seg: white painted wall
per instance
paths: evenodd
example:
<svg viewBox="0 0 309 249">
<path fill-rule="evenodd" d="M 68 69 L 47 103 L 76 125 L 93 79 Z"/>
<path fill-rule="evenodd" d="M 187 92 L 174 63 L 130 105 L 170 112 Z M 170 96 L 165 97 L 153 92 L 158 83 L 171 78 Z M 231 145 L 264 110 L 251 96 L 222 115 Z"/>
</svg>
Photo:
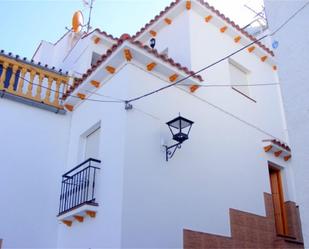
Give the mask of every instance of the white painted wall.
<svg viewBox="0 0 309 249">
<path fill-rule="evenodd" d="M 73 222 L 73 226 L 69 228 L 62 224 L 59 225 L 58 240 L 58 248 L 70 248 L 74 247 L 87 248 L 121 248 L 121 234 L 123 183 L 123 176 L 125 145 L 126 137 L 128 132 L 126 123 L 127 115 L 124 109 L 124 104 L 104 103 L 85 101 L 75 109 L 72 114 L 72 120 L 70 132 L 70 139 L 67 169 L 68 170 L 85 160 L 80 136 L 96 124 L 100 122 L 101 126 L 100 137 L 100 146 L 99 150 L 101 163 L 101 169 L 96 179 L 97 200 L 99 204 L 98 212 L 95 219 L 87 219 L 82 223 Z M 129 82 L 126 80 L 129 76 L 125 68 L 117 74 L 96 93 L 120 98 L 125 98 Z M 96 99 L 103 99 L 97 95 L 93 95 L 89 98 Z"/>
<path fill-rule="evenodd" d="M 37 62 L 41 62 L 42 65 L 48 64 L 50 67 L 55 66 L 57 70 L 62 69 L 62 73 L 68 71 L 71 76 L 79 78 L 88 70 L 91 66 L 92 53 L 95 52 L 101 55 L 105 54 L 112 44 L 108 40 L 103 38 L 97 45 L 93 41 L 92 34 L 85 37 L 81 34 L 77 34 L 72 32 L 68 32 L 57 42 L 54 44 L 44 41 L 43 40 L 33 59 Z M 102 35 L 99 36 L 102 38 Z M 96 34 L 97 32 L 93 33 Z"/>
<path fill-rule="evenodd" d="M 122 247 L 147 248 L 153 247 L 157 248 L 182 247 L 182 232 L 184 228 L 230 236 L 229 215 L 228 208 L 234 208 L 265 216 L 263 192 L 270 192 L 267 160 L 274 161 L 284 168 L 288 166 L 283 160 L 276 160 L 272 157 L 268 157 L 263 151 L 261 140 L 266 138 L 264 134 L 206 104 L 203 99 L 177 88 L 173 88 L 134 103 L 134 111 L 128 112 L 125 166 L 124 171 L 122 239 Z M 185 117 L 195 121 L 190 138 L 169 162 L 165 162 L 165 155 L 161 147 L 161 138 L 169 145 L 173 143 L 166 122 L 177 116 L 179 112 Z M 135 75 L 130 84 L 130 96 L 136 96 L 167 84 L 130 65 L 131 75 Z M 141 90 L 140 82 L 147 82 Z M 240 109 L 235 115 L 241 113 Z"/>
<path fill-rule="evenodd" d="M 278 94 L 279 90 L 279 86 L 265 86 L 249 87 L 249 97 L 256 101 L 256 103 L 238 93 L 230 87 L 209 87 L 197 93 L 200 97 L 206 98 L 212 103 L 217 104 L 221 107 L 233 113 L 273 135 L 285 141 L 287 140 L 284 131 L 284 118 L 282 114 L 281 100 Z M 191 42 L 192 69 L 195 71 L 199 70 L 213 63 L 239 49 L 243 46 L 234 42 L 233 37 L 227 34 L 220 32 L 219 28 L 210 23 L 205 23 L 202 16 L 191 10 L 190 26 Z M 248 76 L 248 84 L 278 83 L 277 74 L 272 68 L 272 65 L 265 62 L 261 62 L 260 58 L 253 53 L 251 53 L 245 50 L 231 57 L 231 59 L 249 71 Z M 204 84 L 209 85 L 227 85 L 232 84 L 229 69 L 228 59 L 200 73 L 205 80 Z M 270 55 L 265 52 L 265 55 Z M 237 83 L 242 85 L 242 82 Z"/>
<path fill-rule="evenodd" d="M 229 207 L 265 216 L 263 192 L 270 192 L 267 161 L 271 161 L 281 166 L 284 174 L 284 188 L 286 200 L 294 200 L 293 178 L 291 174 L 291 164 L 263 152 L 262 140 L 270 137 L 265 132 L 286 141 L 285 124 L 278 86 L 255 87 L 249 93 L 256 103 L 229 88 L 200 88 L 193 94 L 181 87 L 174 87 L 133 103 L 133 110 L 125 112 L 123 104 L 85 101 L 64 117 L 5 100 L 0 106 L 7 118 L 0 123 L 3 130 L 12 131 L 4 134 L 4 142 L 0 148 L 4 153 L 4 159 L 0 174 L 0 187 L 10 186 L 17 178 L 18 182 L 10 191 L 0 191 L 0 200 L 11 200 L 0 209 L 0 234 L 4 239 L 4 247 L 112 248 L 128 247 L 147 248 L 181 248 L 183 228 L 230 236 Z M 210 24 L 205 24 L 203 18 L 191 11 L 187 11 L 173 20 L 173 25 L 163 29 L 157 36 L 157 47 L 159 51 L 169 47 L 169 56 L 182 64 L 197 70 L 238 48 L 231 38 Z M 98 210 L 96 219 L 86 218 L 83 223 L 74 222 L 71 228 L 56 222 L 61 175 L 84 160 L 83 135 L 99 123 L 101 127 L 99 157 L 102 162 L 96 183 Z M 122 68 L 96 93 L 122 99 L 129 99 L 169 84 L 141 69 L 132 63 Z M 195 121 L 189 138 L 170 161 L 166 163 L 162 140 L 168 145 L 172 145 L 171 135 L 165 123 L 177 116 L 179 112 L 185 117 Z M 76 45 L 64 62 L 60 52 L 67 53 L 67 40 L 61 43 L 56 57 L 51 60 L 68 69 L 84 71 L 88 68 L 94 46 L 90 40 Z M 260 61 L 255 55 L 244 52 L 232 58 L 250 71 L 250 83 L 266 83 L 277 82 L 277 76 L 267 64 Z M 204 84 L 230 84 L 230 79 L 227 61 L 203 73 Z M 103 99 L 98 95 L 90 95 L 90 99 Z M 16 130 L 12 129 L 16 123 L 24 125 Z M 20 191 L 22 198 L 11 198 Z M 10 155 L 16 149 L 18 156 Z M 104 47 L 97 51 L 103 54 Z M 20 213 L 20 206 L 25 209 Z"/>
<path fill-rule="evenodd" d="M 230 88 L 200 88 L 194 95 L 177 86 L 133 103 L 133 111 L 124 112 L 123 105 L 115 104 L 106 104 L 86 101 L 79 105 L 72 115 L 68 169 L 81 162 L 81 154 L 79 136 L 96 123 L 101 122 L 101 145 L 100 152 L 102 164 L 99 180 L 98 199 L 100 204 L 97 220 L 88 220 L 82 224 L 75 223 L 70 229 L 60 224 L 58 247 L 116 247 L 155 248 L 182 247 L 182 232 L 184 228 L 230 236 L 229 207 L 265 216 L 263 192 L 270 192 L 268 166 L 268 160 L 282 166 L 286 200 L 294 200 L 293 178 L 290 171 L 290 164 L 263 152 L 262 140 L 270 137 L 268 133 L 286 141 L 285 124 L 278 86 L 256 87 L 249 93 L 256 103 L 239 94 Z M 168 44 L 170 57 L 178 56 L 181 63 L 188 63 L 196 70 L 239 48 L 231 38 L 212 26 L 200 27 L 206 23 L 192 11 L 180 16 L 173 20 L 174 29 L 167 27 L 157 37 L 157 50 L 166 48 L 164 44 Z M 136 66 L 129 64 L 121 69 L 98 93 L 124 99 L 135 97 L 168 84 Z M 163 139 L 168 145 L 173 144 L 166 122 L 177 116 L 179 112 L 195 122 L 189 139 L 167 164 L 162 146 Z M 245 52 L 232 58 L 250 70 L 250 84 L 277 82 L 277 75 L 268 64 L 262 63 L 256 55 Z M 204 84 L 230 84 L 230 78 L 227 61 L 203 74 Z M 185 31 L 184 27 L 190 27 L 188 39 L 183 42 L 192 47 L 189 52 L 176 45 L 177 50 L 171 53 L 169 41 Z M 228 115 L 222 109 L 233 114 Z M 91 98 L 99 97 L 92 94 Z M 212 105 L 218 106 L 220 110 Z"/>
<path fill-rule="evenodd" d="M 284 105 L 286 112 L 288 128 L 291 146 L 293 151 L 292 166 L 295 173 L 297 204 L 299 204 L 302 221 L 303 232 L 305 243 L 305 247 L 309 247 L 309 197 L 308 193 L 309 183 L 309 169 L 307 163 L 309 159 L 308 151 L 309 147 L 308 143 L 309 135 L 309 118 L 308 107 L 309 103 L 308 96 L 309 87 L 308 86 L 309 56 L 307 49 L 309 42 L 309 32 L 307 27 L 309 12 L 308 6 L 304 9 L 272 38 L 279 42 L 279 47 L 275 51 L 278 60 L 279 70 L 279 77 L 282 84 L 282 90 Z M 265 3 L 267 16 L 270 28 L 274 30 L 282 24 L 289 17 L 305 4 L 305 1 L 270 1 L 266 0 Z"/>
<path fill-rule="evenodd" d="M 4 239 L 3 244 L 3 248 L 55 248 L 57 236 L 57 222 L 56 217 L 59 205 L 59 195 L 61 180 L 61 174 L 66 163 L 69 125 L 69 117 L 36 108 L 9 100 L 0 98 L 0 110 L 1 116 L 0 128 L 2 132 L 0 147 L 1 162 L 0 171 L 0 237 Z"/>
<path fill-rule="evenodd" d="M 156 44 L 155 48 L 160 54 L 168 47 L 168 57 L 173 59 L 175 62 L 179 63 L 183 66 L 190 68 L 191 67 L 190 54 L 189 21 L 189 12 L 188 12 L 181 15 L 177 15 L 173 20 L 171 25 L 168 25 L 158 32 L 156 38 Z M 143 37 L 142 43 L 143 42 L 148 46 L 150 46 L 149 43 L 150 38 L 145 41 Z M 174 31 L 177 30 L 177 32 Z"/>
</svg>

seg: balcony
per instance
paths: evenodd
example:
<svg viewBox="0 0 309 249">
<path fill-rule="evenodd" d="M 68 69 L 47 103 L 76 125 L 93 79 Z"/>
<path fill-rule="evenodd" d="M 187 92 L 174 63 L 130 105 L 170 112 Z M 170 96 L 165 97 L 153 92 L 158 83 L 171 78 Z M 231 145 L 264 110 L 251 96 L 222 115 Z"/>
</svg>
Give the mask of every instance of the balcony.
<svg viewBox="0 0 309 249">
<path fill-rule="evenodd" d="M 85 161 L 69 171 L 62 175 L 62 179 L 59 210 L 58 216 L 58 220 L 62 221 L 65 225 L 71 226 L 73 221 L 83 222 L 85 216 L 88 216 L 94 219 L 98 204 L 96 200 L 96 177 L 97 173 L 100 168 L 96 166 L 101 163 L 101 160 L 90 158 Z"/>
<path fill-rule="evenodd" d="M 36 64 L 32 61 L 27 61 L 26 58 L 21 59 L 17 56 L 7 55 L 0 51 L 0 89 L 1 97 L 3 97 L 11 99 L 44 109 L 56 111 L 63 110 L 61 99 L 63 94 L 67 89 L 70 80 L 69 76 L 58 71 L 53 68 L 49 68 L 47 65 L 43 66 L 40 63 Z"/>
</svg>

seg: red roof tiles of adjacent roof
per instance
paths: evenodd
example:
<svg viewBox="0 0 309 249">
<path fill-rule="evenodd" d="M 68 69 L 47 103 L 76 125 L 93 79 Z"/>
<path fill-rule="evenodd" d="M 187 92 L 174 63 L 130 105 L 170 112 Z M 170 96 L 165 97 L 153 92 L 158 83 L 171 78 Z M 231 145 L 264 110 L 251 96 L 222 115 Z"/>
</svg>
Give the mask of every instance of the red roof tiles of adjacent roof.
<svg viewBox="0 0 309 249">
<path fill-rule="evenodd" d="M 291 148 L 285 143 L 277 139 L 265 139 L 261 141 L 266 142 L 270 142 L 290 152 L 291 152 Z"/>
<path fill-rule="evenodd" d="M 253 36 L 244 30 L 238 25 L 233 21 L 231 20 L 208 3 L 203 0 L 196 0 L 200 3 L 207 8 L 213 12 L 240 32 L 248 38 L 253 41 L 254 41 L 258 40 Z M 144 33 L 145 30 L 154 23 L 158 21 L 162 16 L 168 12 L 182 0 L 177 0 L 173 2 L 157 15 L 151 20 L 131 38 L 135 39 L 139 36 Z M 272 51 L 259 41 L 256 42 L 257 46 L 258 45 L 267 52 L 271 55 L 274 56 L 274 55 L 273 51 Z"/>
<path fill-rule="evenodd" d="M 111 39 L 115 41 L 118 41 L 119 39 L 104 31 L 102 31 L 98 28 L 95 29 L 91 32 L 87 34 L 86 34 L 81 38 L 84 38 L 94 33 L 95 32 L 97 32 L 106 37 Z"/>
<path fill-rule="evenodd" d="M 147 51 L 149 53 L 154 55 L 158 58 L 165 62 L 169 63 L 171 66 L 175 67 L 179 70 L 180 70 L 189 75 L 192 75 L 192 77 L 200 81 L 204 81 L 200 75 L 196 75 L 195 72 L 191 71 L 186 67 L 182 66 L 181 64 L 174 61 L 173 59 L 169 58 L 164 54 L 162 54 L 158 53 L 158 51 L 147 46 L 138 41 L 133 41 L 129 35 L 128 34 L 124 34 L 118 39 L 117 44 L 114 44 L 111 48 L 107 50 L 105 54 L 101 56 L 101 58 L 92 67 L 88 69 L 86 73 L 82 75 L 82 78 L 75 79 L 73 85 L 69 87 L 65 94 L 63 95 L 63 99 L 65 99 L 95 70 L 115 52 L 120 46 L 124 41 L 128 41 L 132 44 Z"/>
<path fill-rule="evenodd" d="M 161 17 L 169 11 L 181 1 L 179 0 L 177 0 L 173 2 L 157 15 L 147 23 L 131 38 L 134 39 L 135 39 L 143 33 L 144 33 L 145 30 L 154 23 L 158 21 L 158 20 L 162 18 Z"/>
<path fill-rule="evenodd" d="M 272 140 L 271 141 L 271 142 L 287 150 L 287 151 L 291 151 L 290 147 L 286 144 L 278 140 L 274 139 Z"/>
</svg>

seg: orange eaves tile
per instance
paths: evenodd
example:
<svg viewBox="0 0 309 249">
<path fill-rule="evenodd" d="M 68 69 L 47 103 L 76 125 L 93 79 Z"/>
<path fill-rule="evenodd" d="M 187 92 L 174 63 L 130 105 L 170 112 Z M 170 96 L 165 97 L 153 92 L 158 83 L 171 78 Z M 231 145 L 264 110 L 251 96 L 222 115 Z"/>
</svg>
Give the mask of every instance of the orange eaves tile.
<svg viewBox="0 0 309 249">
<path fill-rule="evenodd" d="M 100 82 L 93 80 L 89 83 L 92 85 L 97 88 L 99 88 L 100 84 Z"/>
<path fill-rule="evenodd" d="M 262 56 L 261 59 L 261 61 L 264 62 L 267 60 L 268 56 L 264 55 L 266 56 Z"/>
<path fill-rule="evenodd" d="M 172 82 L 177 81 L 175 80 L 179 77 L 178 76 L 177 74 L 174 74 L 169 77 L 169 81 Z"/>
<path fill-rule="evenodd" d="M 82 93 L 77 93 L 77 97 L 78 97 L 82 100 L 84 100 L 86 97 L 86 95 Z"/>
<path fill-rule="evenodd" d="M 166 24 L 170 25 L 172 22 L 173 21 L 169 18 L 165 18 L 164 20 Z"/>
<path fill-rule="evenodd" d="M 88 210 L 87 212 L 86 210 L 86 214 L 92 218 L 95 218 L 96 217 L 96 213 L 97 212 Z"/>
<path fill-rule="evenodd" d="M 116 69 L 114 67 L 110 66 L 106 66 L 106 70 L 110 73 L 112 74 L 115 73 Z"/>
<path fill-rule="evenodd" d="M 65 104 L 64 106 L 67 110 L 72 112 L 74 108 L 74 106 L 69 104 Z"/>
<path fill-rule="evenodd" d="M 147 66 L 147 70 L 149 71 L 152 71 L 153 69 L 157 64 L 155 62 L 151 62 L 153 63 L 149 63 Z"/>
<path fill-rule="evenodd" d="M 124 49 L 124 56 L 127 61 L 131 61 L 133 57 L 131 51 L 128 49 Z"/>
<path fill-rule="evenodd" d="M 94 43 L 97 44 L 99 43 L 101 39 L 98 37 L 97 36 L 94 40 Z"/>
<path fill-rule="evenodd" d="M 187 0 L 189 1 L 186 1 L 186 9 L 189 10 L 191 9 L 191 1 Z"/>
<path fill-rule="evenodd" d="M 250 53 L 254 51 L 255 50 L 255 46 L 252 46 L 248 48 L 248 50 Z"/>
<path fill-rule="evenodd" d="M 205 22 L 211 22 L 209 21 L 213 18 L 211 17 L 213 16 L 209 15 L 205 17 Z"/>
<path fill-rule="evenodd" d="M 271 145 L 267 145 L 269 146 L 265 146 L 264 149 L 265 152 L 269 152 L 272 148 L 274 146 Z"/>
<path fill-rule="evenodd" d="M 237 43 L 241 40 L 241 36 L 236 36 L 234 39 L 235 43 Z"/>
<path fill-rule="evenodd" d="M 149 31 L 149 32 L 151 36 L 156 37 L 157 33 L 156 31 L 152 30 Z"/>
<path fill-rule="evenodd" d="M 71 227 L 72 225 L 72 221 L 68 220 L 62 220 L 62 224 L 63 222 L 66 226 Z"/>
<path fill-rule="evenodd" d="M 193 84 L 195 85 L 191 85 L 190 88 L 190 92 L 193 93 L 199 88 L 199 85 Z"/>
<path fill-rule="evenodd" d="M 224 26 L 220 28 L 220 32 L 223 33 L 227 30 L 227 26 Z"/>
</svg>

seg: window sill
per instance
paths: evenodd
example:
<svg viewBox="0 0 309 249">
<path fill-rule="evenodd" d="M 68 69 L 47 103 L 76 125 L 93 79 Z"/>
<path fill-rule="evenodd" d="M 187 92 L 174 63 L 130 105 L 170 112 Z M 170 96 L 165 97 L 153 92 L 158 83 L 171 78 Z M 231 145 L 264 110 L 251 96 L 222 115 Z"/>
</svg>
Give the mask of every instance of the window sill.
<svg viewBox="0 0 309 249">
<path fill-rule="evenodd" d="M 255 103 L 256 103 L 258 102 L 247 95 L 233 87 L 231 87 L 232 89 L 245 97 L 250 100 L 254 102 Z"/>
</svg>

